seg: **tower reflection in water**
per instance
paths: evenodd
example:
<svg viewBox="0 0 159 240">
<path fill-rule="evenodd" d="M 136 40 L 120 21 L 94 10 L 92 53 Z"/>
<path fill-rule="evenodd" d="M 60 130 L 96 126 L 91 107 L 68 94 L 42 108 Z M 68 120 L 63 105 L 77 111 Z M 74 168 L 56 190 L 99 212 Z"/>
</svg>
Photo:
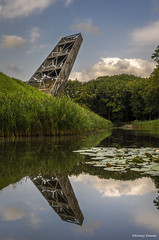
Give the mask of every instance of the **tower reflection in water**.
<svg viewBox="0 0 159 240">
<path fill-rule="evenodd" d="M 54 175 L 55 176 L 45 175 L 40 174 L 37 176 L 30 176 L 30 178 L 35 185 L 44 197 L 59 216 L 63 221 L 65 221 L 76 224 L 81 225 L 82 225 L 84 218 L 73 190 L 73 189 L 69 180 L 68 176 L 64 176 Z"/>
</svg>

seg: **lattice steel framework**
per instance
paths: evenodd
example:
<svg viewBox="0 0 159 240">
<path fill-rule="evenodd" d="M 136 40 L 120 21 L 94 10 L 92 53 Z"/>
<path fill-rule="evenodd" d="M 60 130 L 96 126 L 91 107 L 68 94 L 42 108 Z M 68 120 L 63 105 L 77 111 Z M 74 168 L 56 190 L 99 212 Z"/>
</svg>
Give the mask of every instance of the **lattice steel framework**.
<svg viewBox="0 0 159 240">
<path fill-rule="evenodd" d="M 80 33 L 73 35 L 61 38 L 61 39 L 55 47 L 40 66 L 30 79 L 28 82 L 28 84 L 39 89 L 39 90 L 44 92 L 47 94 L 51 94 L 54 96 L 58 95 L 63 92 L 64 89 L 69 76 L 76 58 L 80 47 L 83 40 L 82 37 Z"/>
<path fill-rule="evenodd" d="M 65 221 L 76 224 L 81 225 L 82 225 L 83 221 L 84 218 L 82 213 L 75 195 L 70 182 L 67 176 L 50 176 L 46 175 L 42 176 L 41 174 L 38 176 L 30 176 L 30 178 L 35 185 L 45 198 L 47 200 L 50 205 L 60 217 L 63 221 Z"/>
</svg>

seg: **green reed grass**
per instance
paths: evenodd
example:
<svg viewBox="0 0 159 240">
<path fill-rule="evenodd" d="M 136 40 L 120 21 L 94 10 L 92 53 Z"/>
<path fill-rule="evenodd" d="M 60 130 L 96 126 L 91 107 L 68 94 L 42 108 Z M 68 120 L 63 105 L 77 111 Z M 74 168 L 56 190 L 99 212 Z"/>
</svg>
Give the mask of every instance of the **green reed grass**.
<svg viewBox="0 0 159 240">
<path fill-rule="evenodd" d="M 41 92 L 36 89 L 29 86 L 25 83 L 19 80 L 11 78 L 0 72 L 0 137 L 12 137 L 31 136 L 54 135 L 65 135 L 74 134 L 100 129 L 108 128 L 112 126 L 111 122 L 100 117 L 94 113 L 81 107 L 70 99 L 64 96 L 56 98 L 47 95 Z"/>
<path fill-rule="evenodd" d="M 155 119 L 157 120 L 142 121 L 134 121 L 133 124 L 133 128 L 137 129 L 152 130 L 159 130 L 159 119 Z"/>
</svg>

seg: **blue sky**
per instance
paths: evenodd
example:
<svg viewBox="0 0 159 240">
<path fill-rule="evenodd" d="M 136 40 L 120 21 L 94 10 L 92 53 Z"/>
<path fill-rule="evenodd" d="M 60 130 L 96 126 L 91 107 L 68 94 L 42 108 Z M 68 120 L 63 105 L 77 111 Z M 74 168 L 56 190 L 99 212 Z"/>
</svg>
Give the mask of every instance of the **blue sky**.
<svg viewBox="0 0 159 240">
<path fill-rule="evenodd" d="M 12 76 L 19 78 L 25 81 L 28 80 L 57 43 L 61 37 L 81 32 L 83 37 L 83 42 L 79 53 L 70 77 L 73 79 L 77 78 L 81 81 L 87 81 L 95 78 L 101 75 L 111 75 L 125 73 L 131 73 L 140 76 L 149 76 L 155 66 L 154 62 L 151 60 L 151 56 L 159 43 L 159 0 L 65 0 L 0 0 L 0 71 Z"/>
</svg>

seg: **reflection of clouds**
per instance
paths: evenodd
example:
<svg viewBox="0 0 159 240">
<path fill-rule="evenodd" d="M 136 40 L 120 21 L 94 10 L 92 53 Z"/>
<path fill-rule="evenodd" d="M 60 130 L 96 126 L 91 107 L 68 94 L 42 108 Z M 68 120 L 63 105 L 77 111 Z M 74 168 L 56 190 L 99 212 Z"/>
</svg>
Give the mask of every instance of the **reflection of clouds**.
<svg viewBox="0 0 159 240">
<path fill-rule="evenodd" d="M 144 211 L 138 211 L 135 213 L 135 217 L 134 218 L 135 222 L 139 225 L 144 226 L 151 230 L 155 231 L 159 233 L 159 215 L 157 211 L 155 212 L 151 210 L 148 211 L 145 207 Z"/>
<path fill-rule="evenodd" d="M 74 228 L 77 232 L 84 233 L 90 233 L 88 234 L 93 235 L 93 233 L 95 230 L 100 228 L 102 224 L 101 222 L 97 221 L 91 221 L 87 223 L 82 226 L 77 226 Z"/>
<path fill-rule="evenodd" d="M 134 196 L 143 195 L 156 189 L 150 178 L 145 178 L 145 177 L 131 181 L 122 181 L 111 179 L 100 179 L 96 176 L 84 175 L 80 175 L 77 177 L 71 177 L 74 182 L 82 182 L 85 184 L 89 184 L 91 185 L 97 190 L 101 193 L 102 197 L 119 197 L 123 195 L 128 196 Z"/>
<path fill-rule="evenodd" d="M 30 207 L 32 212 L 31 213 L 29 216 L 30 218 L 30 224 L 33 229 L 37 229 L 38 228 L 40 223 L 41 223 L 41 219 L 36 216 L 36 212 L 44 211 L 47 209 L 41 206 L 41 205 L 36 203 L 36 204 L 33 202 L 28 202 L 30 201 L 26 202 L 26 204 Z"/>
<path fill-rule="evenodd" d="M 22 218 L 26 216 L 26 211 L 22 210 L 23 209 L 13 208 L 3 208 L 5 209 L 0 209 L 0 213 L 2 221 L 14 221 Z"/>
<path fill-rule="evenodd" d="M 41 222 L 39 218 L 36 217 L 35 213 L 31 213 L 30 222 L 33 229 L 37 229 L 38 228 L 38 224 Z"/>
<path fill-rule="evenodd" d="M 34 210 L 42 211 L 47 209 L 41 206 L 41 205 L 36 203 L 36 204 L 32 202 L 28 202 L 30 201 L 26 202 L 26 204 Z"/>
<path fill-rule="evenodd" d="M 37 229 L 39 224 L 41 221 L 36 215 L 36 210 L 37 212 L 42 211 L 46 209 L 42 207 L 34 204 L 35 203 L 29 202 L 27 202 L 27 204 L 30 208 L 30 213 L 28 213 L 24 210 L 17 207 L 12 207 L 4 208 L 0 208 L 0 220 L 3 221 L 15 221 L 21 219 L 25 217 L 29 217 L 29 221 L 31 226 L 33 229 Z"/>
</svg>

